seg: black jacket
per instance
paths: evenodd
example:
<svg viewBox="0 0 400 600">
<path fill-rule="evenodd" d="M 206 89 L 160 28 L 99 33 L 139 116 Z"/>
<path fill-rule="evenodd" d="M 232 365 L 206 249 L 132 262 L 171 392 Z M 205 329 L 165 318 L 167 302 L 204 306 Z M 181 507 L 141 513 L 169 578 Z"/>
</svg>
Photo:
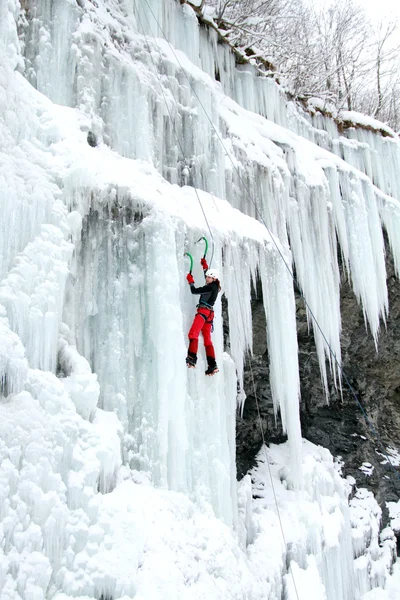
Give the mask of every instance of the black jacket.
<svg viewBox="0 0 400 600">
<path fill-rule="evenodd" d="M 219 292 L 219 283 L 215 280 L 201 287 L 196 288 L 194 284 L 190 284 L 190 289 L 192 294 L 200 294 L 199 304 L 204 306 L 208 308 L 213 307 Z"/>
</svg>

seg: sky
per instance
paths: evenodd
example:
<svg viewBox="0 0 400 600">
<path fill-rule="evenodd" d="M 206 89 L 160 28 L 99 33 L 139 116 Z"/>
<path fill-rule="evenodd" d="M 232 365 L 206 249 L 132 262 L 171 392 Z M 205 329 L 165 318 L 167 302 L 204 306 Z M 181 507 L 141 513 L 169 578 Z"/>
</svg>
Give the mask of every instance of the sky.
<svg viewBox="0 0 400 600">
<path fill-rule="evenodd" d="M 368 14 L 373 18 L 382 18 L 382 17 L 390 19 L 396 17 L 400 19 L 400 0 L 355 0 L 366 9 Z M 330 0 L 310 0 L 310 3 L 318 5 L 328 4 Z"/>
<path fill-rule="evenodd" d="M 364 5 L 371 17 L 379 17 L 384 16 L 389 18 L 395 16 L 400 19 L 400 4 L 399 0 L 359 0 L 359 4 Z"/>
<path fill-rule="evenodd" d="M 358 4 L 366 9 L 367 14 L 371 20 L 375 20 L 392 21 L 397 19 L 398 25 L 398 31 L 392 39 L 394 44 L 400 44 L 400 0 L 355 0 Z M 319 5 L 329 4 L 331 0 L 309 0 L 310 4 Z"/>
</svg>

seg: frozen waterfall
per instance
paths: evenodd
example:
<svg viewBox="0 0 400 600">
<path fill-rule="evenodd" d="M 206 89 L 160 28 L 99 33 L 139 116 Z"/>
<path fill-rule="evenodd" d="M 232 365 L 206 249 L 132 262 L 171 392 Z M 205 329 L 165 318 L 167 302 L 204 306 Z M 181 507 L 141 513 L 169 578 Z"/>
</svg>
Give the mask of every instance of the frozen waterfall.
<svg viewBox="0 0 400 600">
<path fill-rule="evenodd" d="M 287 99 L 279 87 L 249 64 L 237 65 L 228 46 L 219 42 L 216 31 L 200 22 L 191 6 L 171 0 L 23 0 L 8 0 L 0 3 L 0 381 L 0 595 L 3 600 L 172 599 L 296 599 L 335 600 L 359 600 L 373 588 L 389 585 L 395 542 L 390 529 L 379 539 L 379 508 L 365 489 L 348 502 L 351 487 L 328 452 L 301 439 L 299 414 L 300 393 L 293 272 L 307 301 L 323 381 L 327 392 L 327 368 L 340 387 L 340 293 L 339 252 L 376 344 L 388 310 L 383 229 L 387 232 L 398 273 L 400 266 L 399 139 L 352 126 L 342 133 L 330 118 L 306 113 Z M 256 468 L 238 484 L 235 463 L 235 419 L 244 401 L 243 372 L 246 355 L 252 352 L 251 292 L 261 280 L 274 410 L 288 436 L 288 444 L 261 450 Z M 196 282 L 202 281 L 200 236 L 212 241 L 212 265 L 220 269 L 227 307 L 216 301 L 214 339 L 220 370 L 218 377 L 204 378 L 205 358 L 201 350 L 197 370 L 186 370 L 187 333 L 196 307 L 184 277 L 189 267 L 184 252 L 194 253 Z"/>
</svg>

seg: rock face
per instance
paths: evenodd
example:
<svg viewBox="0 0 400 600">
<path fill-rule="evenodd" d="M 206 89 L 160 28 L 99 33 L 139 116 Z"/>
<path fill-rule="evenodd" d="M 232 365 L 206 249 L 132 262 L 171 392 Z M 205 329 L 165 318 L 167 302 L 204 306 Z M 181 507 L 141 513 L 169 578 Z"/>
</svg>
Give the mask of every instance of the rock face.
<svg viewBox="0 0 400 600">
<path fill-rule="evenodd" d="M 362 309 L 358 304 L 349 282 L 342 277 L 341 301 L 342 323 L 342 353 L 343 369 L 358 399 L 354 398 L 344 377 L 342 381 L 343 395 L 334 388 L 333 381 L 329 380 L 329 404 L 323 391 L 313 336 L 308 330 L 305 307 L 301 296 L 296 297 L 297 313 L 301 394 L 301 420 L 303 437 L 330 450 L 334 456 L 340 456 L 344 462 L 343 475 L 353 475 L 359 487 L 366 487 L 374 493 L 383 511 L 383 524 L 388 520 L 385 502 L 398 500 L 400 496 L 400 469 L 389 465 L 385 455 L 389 448 L 396 449 L 400 447 L 400 283 L 395 275 L 392 257 L 388 250 L 386 263 L 389 300 L 389 315 L 385 327 L 383 323 L 376 350 L 373 338 L 366 329 Z M 254 358 L 246 365 L 245 380 L 245 390 L 247 397 L 243 414 L 237 417 L 237 469 L 239 479 L 254 463 L 254 458 L 262 443 L 261 420 L 266 443 L 284 441 L 279 414 L 275 421 L 269 383 L 269 362 L 265 339 L 265 323 L 264 310 L 258 293 L 253 301 Z"/>
</svg>

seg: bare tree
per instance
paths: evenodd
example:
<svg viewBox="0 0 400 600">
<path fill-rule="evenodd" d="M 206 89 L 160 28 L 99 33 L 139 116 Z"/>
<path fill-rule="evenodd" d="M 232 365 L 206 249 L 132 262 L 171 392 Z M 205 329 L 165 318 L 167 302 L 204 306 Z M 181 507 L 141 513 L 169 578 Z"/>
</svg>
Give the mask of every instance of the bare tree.
<svg viewBox="0 0 400 600">
<path fill-rule="evenodd" d="M 299 12 L 297 7 L 301 4 L 301 0 L 208 0 L 209 4 L 213 5 L 215 9 L 215 20 L 218 26 L 223 29 L 228 40 L 237 47 L 244 49 L 252 47 L 258 48 L 265 53 L 267 59 L 268 47 L 275 48 L 285 54 L 284 46 L 287 40 L 286 54 L 290 54 L 291 21 L 298 19 Z"/>
<path fill-rule="evenodd" d="M 393 46 L 391 43 L 393 39 L 393 35 L 397 30 L 396 22 L 390 22 L 384 25 L 381 20 L 376 29 L 374 46 L 376 77 L 376 107 L 372 116 L 379 118 L 384 108 L 385 99 L 388 89 L 392 89 L 391 86 L 392 77 L 396 74 L 399 62 L 392 59 L 397 58 L 399 50 L 399 45 Z"/>
<path fill-rule="evenodd" d="M 387 122 L 395 129 L 399 129 L 400 97 L 400 76 L 399 72 L 400 62 L 399 54 L 400 46 L 396 41 L 398 30 L 398 26 L 396 22 L 383 23 L 379 22 L 373 26 L 368 48 L 368 71 L 363 78 L 359 76 L 356 82 L 357 90 L 355 108 L 360 111 Z"/>
<path fill-rule="evenodd" d="M 397 27 L 396 23 L 372 25 L 356 0 L 327 0 L 326 6 L 314 6 L 305 0 L 206 0 L 215 7 L 215 19 L 230 42 L 255 58 L 262 57 L 274 65 L 275 74 L 287 89 L 295 95 L 318 96 L 335 105 L 338 109 L 361 110 L 378 118 L 398 124 L 399 106 L 399 84 L 397 76 L 399 47 L 393 43 Z"/>
</svg>

